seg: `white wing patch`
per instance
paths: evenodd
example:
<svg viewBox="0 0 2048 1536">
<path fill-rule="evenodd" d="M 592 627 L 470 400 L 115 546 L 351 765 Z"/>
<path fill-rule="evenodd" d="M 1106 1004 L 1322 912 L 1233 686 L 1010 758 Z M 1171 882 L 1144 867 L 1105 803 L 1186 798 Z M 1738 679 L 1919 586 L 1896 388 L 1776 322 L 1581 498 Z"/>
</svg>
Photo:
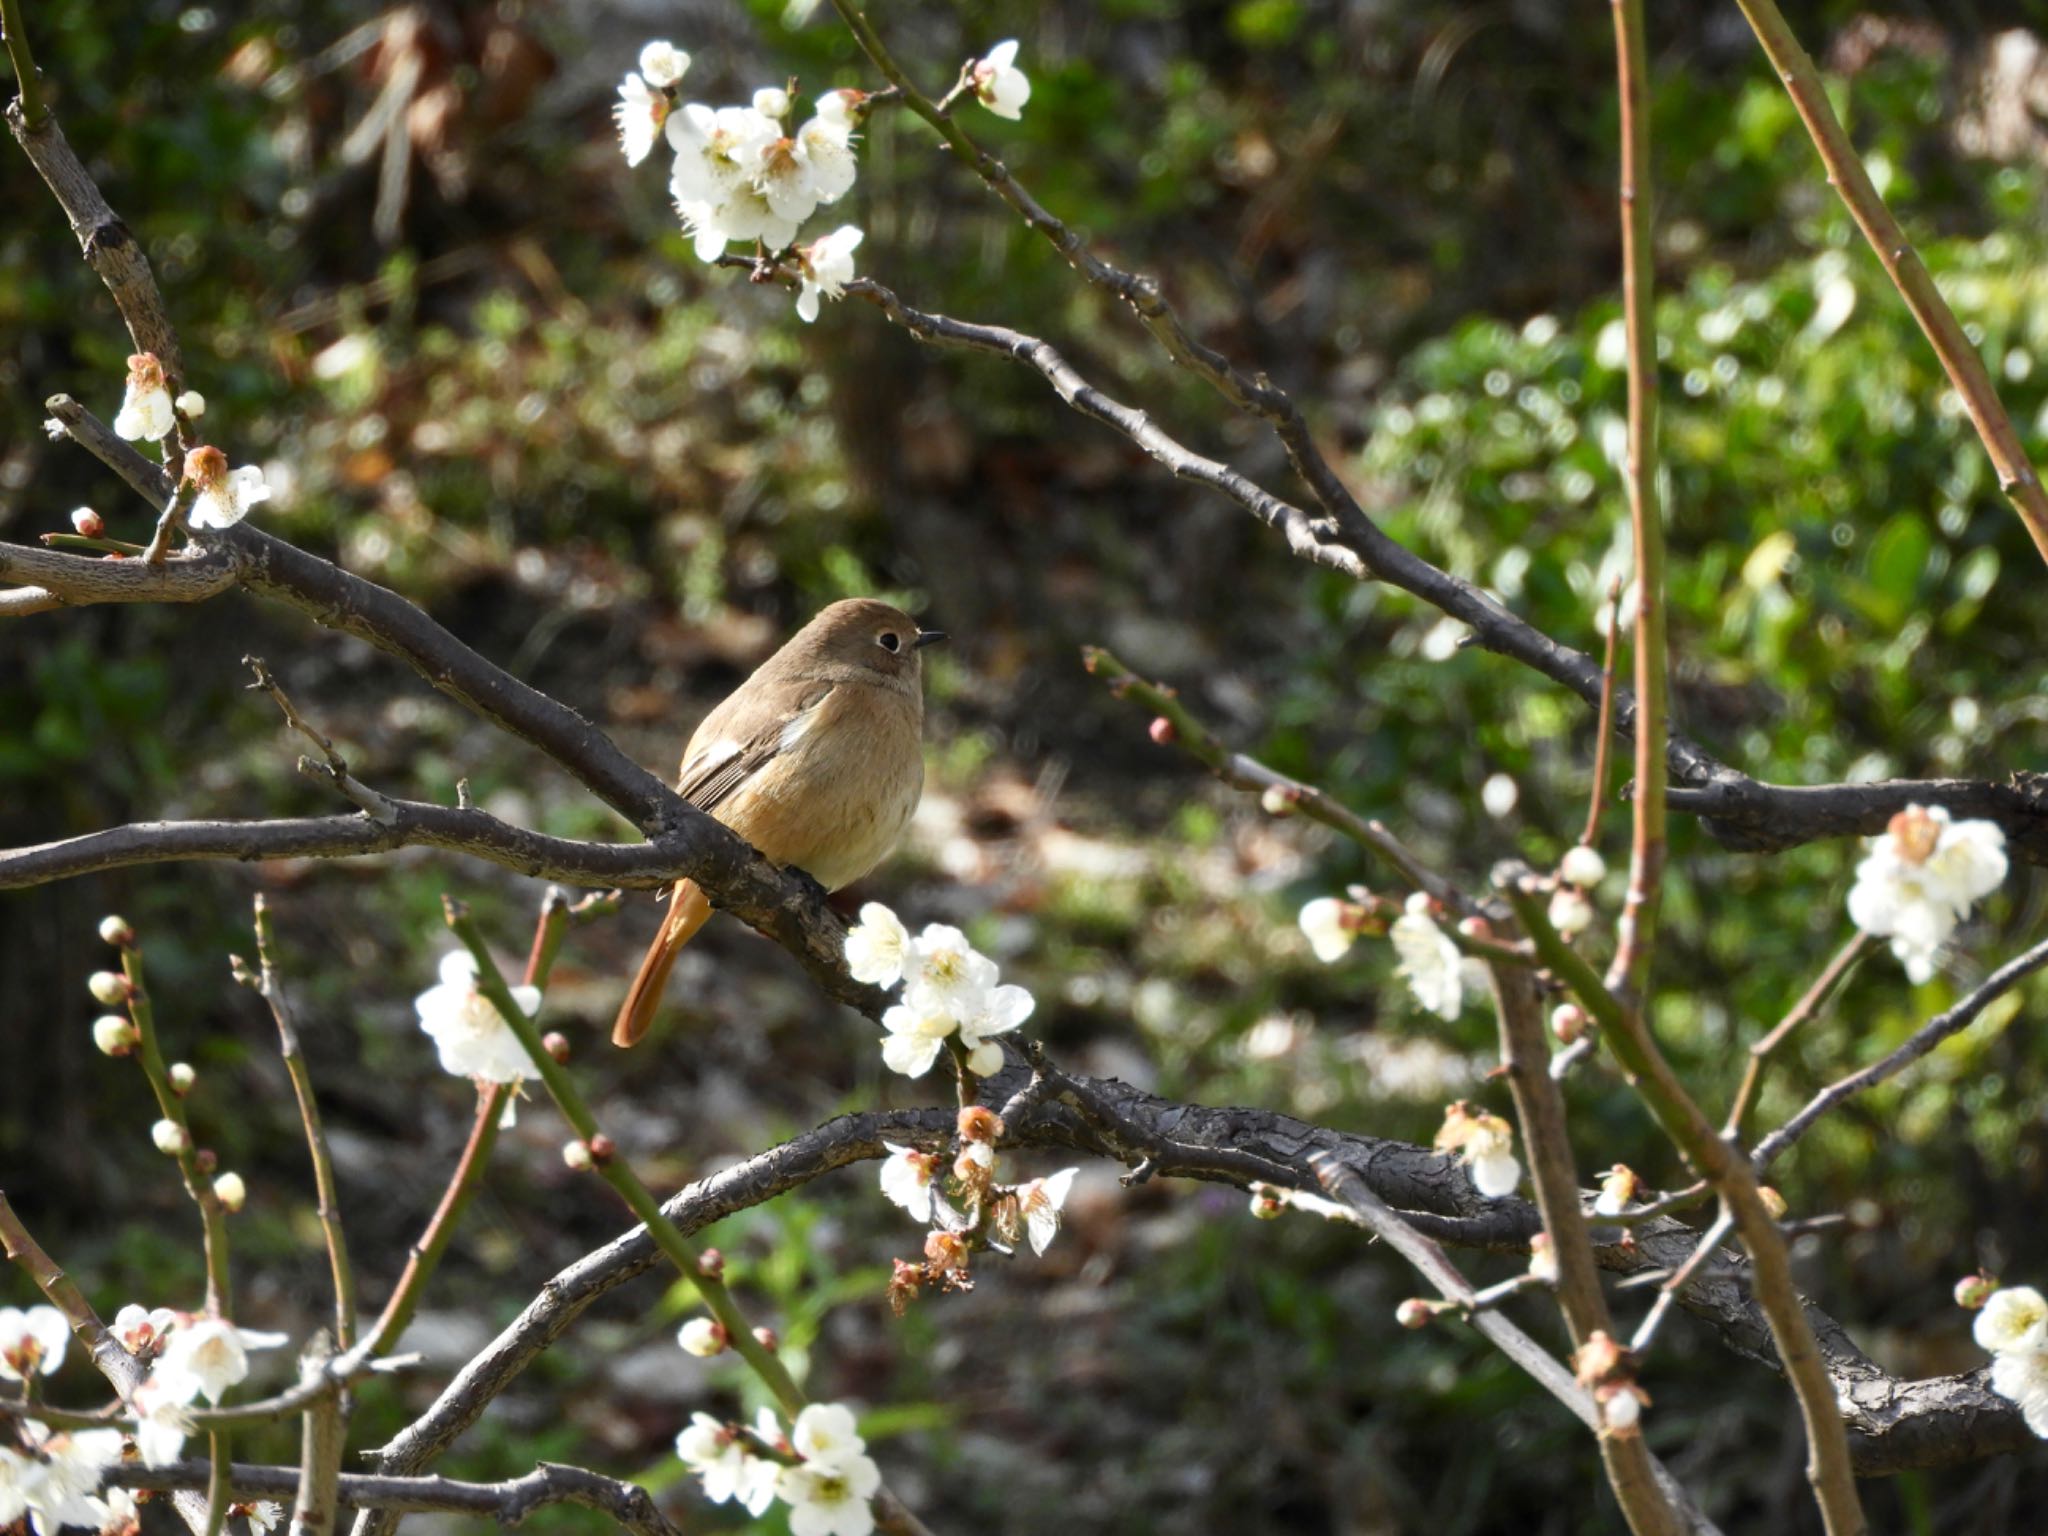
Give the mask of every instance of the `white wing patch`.
<svg viewBox="0 0 2048 1536">
<path fill-rule="evenodd" d="M 829 697 L 829 693 L 806 709 L 793 716 L 783 725 L 778 739 L 777 750 L 779 754 L 791 752 L 800 743 L 816 723 L 824 697 Z"/>
<path fill-rule="evenodd" d="M 681 778 L 688 780 L 709 772 L 738 755 L 742 749 L 742 744 L 730 738 L 724 738 L 709 744 L 698 756 L 685 766 Z"/>
</svg>

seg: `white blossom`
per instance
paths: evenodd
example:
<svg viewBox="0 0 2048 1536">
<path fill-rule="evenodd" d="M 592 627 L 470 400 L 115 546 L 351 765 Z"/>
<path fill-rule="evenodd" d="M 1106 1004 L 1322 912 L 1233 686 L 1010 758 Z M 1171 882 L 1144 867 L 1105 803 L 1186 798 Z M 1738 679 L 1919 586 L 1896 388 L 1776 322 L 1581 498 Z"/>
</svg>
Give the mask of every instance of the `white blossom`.
<svg viewBox="0 0 2048 1536">
<path fill-rule="evenodd" d="M 1021 1186 L 1017 1192 L 1020 1212 L 1024 1219 L 1027 1236 L 1034 1253 L 1042 1256 L 1058 1232 L 1064 1207 L 1079 1169 L 1070 1167 Z"/>
<path fill-rule="evenodd" d="M 914 1078 L 923 1076 L 935 1062 L 946 1038 L 954 1032 L 957 1024 L 950 1016 L 923 1012 L 906 1004 L 898 1004 L 885 1011 L 883 1023 L 888 1033 L 882 1044 L 883 1061 L 892 1071 Z"/>
<path fill-rule="evenodd" d="M 185 478 L 197 487 L 187 520 L 195 528 L 226 528 L 240 522 L 252 507 L 271 498 L 272 491 L 260 466 L 243 466 L 230 470 L 225 455 L 215 448 L 203 445 L 188 452 L 185 462 Z"/>
<path fill-rule="evenodd" d="M 99 1536 L 137 1536 L 140 1530 L 140 1510 L 134 1497 L 127 1489 L 115 1487 L 106 1489 L 102 1498 L 97 1501 L 100 1507 Z"/>
<path fill-rule="evenodd" d="M 732 1428 L 706 1413 L 697 1412 L 675 1441 L 677 1455 L 701 1481 L 706 1498 L 717 1504 L 736 1499 L 752 1514 L 759 1517 L 773 1501 L 778 1464 L 752 1454 L 741 1436 Z"/>
<path fill-rule="evenodd" d="M 1996 1354 L 1992 1365 L 1991 1390 L 2020 1406 L 2028 1427 L 2037 1437 L 2048 1438 L 2048 1353 L 2040 1350 L 2019 1350 Z"/>
<path fill-rule="evenodd" d="M 1981 1347 L 1995 1354 L 2011 1352 L 2034 1352 L 2048 1349 L 2048 1300 L 2035 1288 L 2027 1286 L 2001 1287 L 1992 1294 L 1978 1313 L 1973 1325 L 1973 1336 Z"/>
<path fill-rule="evenodd" d="M 540 1076 L 515 1033 L 477 986 L 477 961 L 464 949 L 446 955 L 439 965 L 439 984 L 415 998 L 421 1029 L 434 1039 L 442 1068 L 453 1075 L 497 1083 L 511 1083 Z M 529 1018 L 539 1010 L 540 990 L 530 986 L 511 986 L 512 999 Z"/>
<path fill-rule="evenodd" d="M 151 1138 L 158 1150 L 167 1156 L 178 1157 L 190 1151 L 192 1144 L 190 1135 L 184 1126 L 168 1118 L 160 1118 L 151 1125 Z"/>
<path fill-rule="evenodd" d="M 806 1461 L 824 1465 L 838 1464 L 861 1454 L 865 1449 L 865 1441 L 858 1431 L 856 1418 L 850 1409 L 839 1403 L 811 1403 L 800 1411 L 791 1428 L 790 1441 L 795 1452 Z"/>
<path fill-rule="evenodd" d="M 1002 1049 L 993 1037 L 1015 1029 L 1030 1016 L 1036 1002 L 1029 990 L 1014 984 L 1000 984 L 985 993 L 976 1009 L 959 1020 L 960 1039 L 967 1050 L 967 1070 L 977 1076 L 990 1076 L 1000 1071 L 1004 1061 Z"/>
<path fill-rule="evenodd" d="M 971 67 L 970 78 L 977 98 L 992 113 L 1011 120 L 1019 119 L 1031 93 L 1030 83 L 1024 72 L 1014 66 L 1019 44 L 1015 39 L 1000 42 Z"/>
<path fill-rule="evenodd" d="M 35 1376 L 53 1374 L 63 1363 L 69 1337 L 69 1325 L 63 1314 L 51 1306 L 37 1305 L 24 1310 L 11 1307 L 0 1308 L 0 1378 L 25 1382 Z"/>
<path fill-rule="evenodd" d="M 833 204 L 851 190 L 857 175 L 857 163 L 852 147 L 854 132 L 850 117 L 842 106 L 835 109 L 831 104 L 842 100 L 842 93 L 832 93 L 818 102 L 817 112 L 798 129 L 795 138 L 810 167 L 813 189 L 820 204 Z"/>
<path fill-rule="evenodd" d="M 1485 1198 L 1496 1199 L 1512 1195 L 1520 1183 L 1521 1171 L 1513 1150 L 1513 1128 L 1500 1117 L 1480 1111 L 1461 1101 L 1450 1106 L 1433 1145 L 1440 1152 L 1457 1154 L 1467 1169 L 1476 1190 Z"/>
<path fill-rule="evenodd" d="M 1602 1398 L 1600 1406 L 1605 1427 L 1610 1433 L 1627 1434 L 1637 1429 L 1641 1416 L 1642 1399 L 1638 1391 L 1631 1386 L 1625 1385 Z"/>
<path fill-rule="evenodd" d="M 1462 957 L 1454 941 L 1429 916 L 1427 898 L 1418 893 L 1410 897 L 1403 915 L 1392 924 L 1389 933 L 1399 959 L 1396 973 L 1406 980 L 1422 1007 L 1446 1020 L 1456 1020 L 1463 1003 Z"/>
<path fill-rule="evenodd" d="M 39 1421 L 25 1420 L 21 1427 L 32 1449 L 10 1465 L 0 1477 L 12 1484 L 12 1498 L 0 1493 L 0 1504 L 19 1501 L 39 1536 L 52 1536 L 64 1526 L 98 1530 L 104 1518 L 104 1506 L 94 1497 L 107 1467 L 121 1460 L 124 1438 L 118 1429 L 96 1429 L 54 1433 Z"/>
<path fill-rule="evenodd" d="M 1872 841 L 1848 898 L 1849 915 L 1857 927 L 1873 937 L 1885 938 L 1915 984 L 1931 978 L 1937 953 L 1972 907 L 2004 881 L 2008 866 L 2003 832 L 1995 823 L 1979 820 L 1954 823 L 1945 808 L 1910 806 L 1893 818 L 1885 834 Z"/>
<path fill-rule="evenodd" d="M 805 1462 L 779 1469 L 775 1492 L 790 1505 L 789 1523 L 792 1536 L 870 1536 L 876 1527 L 868 1501 L 882 1485 L 879 1470 L 872 1459 L 862 1454 L 831 1463 Z"/>
<path fill-rule="evenodd" d="M 120 1343 L 132 1354 L 146 1357 L 162 1345 L 177 1322 L 177 1314 L 166 1308 L 146 1309 L 138 1304 L 130 1303 L 121 1307 L 114 1318 L 113 1331 Z"/>
<path fill-rule="evenodd" d="M 890 1155 L 881 1162 L 879 1177 L 881 1191 L 885 1198 L 901 1208 L 919 1223 L 929 1223 L 933 1196 L 931 1186 L 937 1158 L 916 1148 L 885 1142 L 885 1148 Z"/>
<path fill-rule="evenodd" d="M 280 1502 L 272 1500 L 259 1500 L 249 1506 L 246 1518 L 249 1525 L 266 1536 L 277 1526 L 284 1516 L 284 1508 Z"/>
<path fill-rule="evenodd" d="M 1565 854 L 1559 866 L 1559 877 L 1568 884 L 1587 889 L 1597 886 L 1606 875 L 1605 861 L 1597 850 L 1586 844 L 1577 844 Z"/>
<path fill-rule="evenodd" d="M 180 1459 L 185 1441 L 195 1430 L 195 1424 L 184 1402 L 177 1399 L 153 1377 L 139 1389 L 135 1401 L 141 1412 L 134 1435 L 138 1451 L 147 1467 L 162 1467 Z"/>
<path fill-rule="evenodd" d="M 987 992 L 997 984 L 999 972 L 995 963 L 975 950 L 958 927 L 931 923 L 910 943 L 905 960 L 904 1002 L 919 1013 L 943 1016 L 954 1021 L 978 1011 Z"/>
<path fill-rule="evenodd" d="M 667 96 L 660 89 L 651 89 L 648 81 L 638 72 L 628 72 L 622 79 L 613 113 L 622 153 L 629 166 L 637 166 L 645 160 L 670 116 L 670 106 Z"/>
<path fill-rule="evenodd" d="M 679 83 L 691 65 L 691 54 L 664 40 L 655 40 L 644 45 L 639 55 L 639 71 L 649 84 L 658 88 L 665 88 Z"/>
<path fill-rule="evenodd" d="M 844 952 L 850 973 L 855 980 L 883 987 L 892 987 L 901 979 L 910 937 L 907 929 L 890 908 L 880 903 L 869 902 L 861 907 L 856 924 L 848 931 L 844 943 Z"/>
<path fill-rule="evenodd" d="M 276 1347 L 286 1342 L 286 1335 L 243 1330 L 224 1319 L 206 1316 L 175 1328 L 150 1379 L 168 1400 L 187 1405 L 200 1395 L 216 1405 L 227 1390 L 244 1380 L 249 1373 L 248 1350 Z"/>
<path fill-rule="evenodd" d="M 1298 925 L 1306 937 L 1316 958 L 1325 963 L 1333 963 L 1344 955 L 1356 940 L 1358 929 L 1352 918 L 1353 905 L 1339 898 L 1326 896 L 1313 899 L 1303 905 L 1298 916 Z"/>
<path fill-rule="evenodd" d="M 686 228 L 693 233 L 699 260 L 715 261 L 728 243 L 761 237 L 773 249 L 782 249 L 795 234 L 794 225 L 770 224 L 773 214 L 750 182 L 763 147 L 781 138 L 778 124 L 749 107 L 711 108 L 701 103 L 690 103 L 668 116 L 664 131 L 676 155 L 669 188 Z"/>
<path fill-rule="evenodd" d="M 750 102 L 754 110 L 773 120 L 779 121 L 788 115 L 791 105 L 790 95 L 783 87 L 767 86 L 756 89 Z"/>
<path fill-rule="evenodd" d="M 846 284 L 855 277 L 853 252 L 861 243 L 864 234 L 857 226 L 845 225 L 798 251 L 800 290 L 797 303 L 798 315 L 807 322 L 816 321 L 821 296 L 836 300 L 842 296 Z"/>
<path fill-rule="evenodd" d="M 174 404 L 177 410 L 189 418 L 195 420 L 206 414 L 207 402 L 202 394 L 194 390 L 187 390 L 176 397 Z"/>
<path fill-rule="evenodd" d="M 113 422 L 115 433 L 123 439 L 157 441 L 168 435 L 175 426 L 174 406 L 160 360 L 152 353 L 139 353 L 130 357 L 123 402 Z"/>
</svg>

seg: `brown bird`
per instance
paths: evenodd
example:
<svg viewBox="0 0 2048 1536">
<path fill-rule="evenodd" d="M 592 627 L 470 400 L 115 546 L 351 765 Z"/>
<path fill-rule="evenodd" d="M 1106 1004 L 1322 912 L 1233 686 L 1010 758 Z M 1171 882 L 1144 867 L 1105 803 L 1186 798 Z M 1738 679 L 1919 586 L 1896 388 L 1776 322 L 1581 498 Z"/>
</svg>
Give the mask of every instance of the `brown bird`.
<svg viewBox="0 0 2048 1536">
<path fill-rule="evenodd" d="M 918 805 L 923 781 L 921 649 L 946 635 L 920 627 L 899 609 L 875 599 L 852 599 L 831 604 L 788 641 L 699 724 L 685 751 L 676 789 L 684 798 L 738 833 L 778 865 L 799 867 L 830 891 L 851 884 L 878 864 L 895 844 Z M 614 1025 L 613 1043 L 629 1047 L 647 1033 L 677 954 L 711 916 L 710 902 L 693 881 L 677 882 L 660 931 L 640 967 Z"/>
</svg>

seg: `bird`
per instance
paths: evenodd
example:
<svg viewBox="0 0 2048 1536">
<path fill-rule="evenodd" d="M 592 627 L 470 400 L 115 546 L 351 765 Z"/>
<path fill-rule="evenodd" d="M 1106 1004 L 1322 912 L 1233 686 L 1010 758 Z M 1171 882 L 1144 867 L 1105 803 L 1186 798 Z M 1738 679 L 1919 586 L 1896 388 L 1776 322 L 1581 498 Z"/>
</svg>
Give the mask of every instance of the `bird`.
<svg viewBox="0 0 2048 1536">
<path fill-rule="evenodd" d="M 837 601 L 822 610 L 701 721 L 685 749 L 676 788 L 681 797 L 735 831 L 777 865 L 800 868 L 830 892 L 860 879 L 888 855 L 915 812 L 923 788 L 921 652 L 947 635 L 921 626 L 898 608 L 874 598 Z M 677 881 L 660 930 L 643 960 L 616 1018 L 612 1042 L 629 1048 L 647 1033 L 678 954 L 711 915 L 710 901 L 692 880 Z"/>
</svg>

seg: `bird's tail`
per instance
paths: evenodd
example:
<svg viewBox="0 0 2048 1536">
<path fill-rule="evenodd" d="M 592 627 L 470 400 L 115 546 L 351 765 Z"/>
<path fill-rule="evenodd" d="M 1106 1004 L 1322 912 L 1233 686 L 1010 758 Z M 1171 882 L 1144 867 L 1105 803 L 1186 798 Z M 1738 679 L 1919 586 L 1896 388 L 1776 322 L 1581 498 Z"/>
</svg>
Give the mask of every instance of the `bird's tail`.
<svg viewBox="0 0 2048 1536">
<path fill-rule="evenodd" d="M 642 962 L 617 1017 L 612 1037 L 615 1046 L 631 1047 L 645 1035 L 652 1023 L 669 975 L 679 953 L 710 917 L 713 909 L 707 897 L 693 881 L 685 880 L 677 882 L 662 926 Z"/>
</svg>

